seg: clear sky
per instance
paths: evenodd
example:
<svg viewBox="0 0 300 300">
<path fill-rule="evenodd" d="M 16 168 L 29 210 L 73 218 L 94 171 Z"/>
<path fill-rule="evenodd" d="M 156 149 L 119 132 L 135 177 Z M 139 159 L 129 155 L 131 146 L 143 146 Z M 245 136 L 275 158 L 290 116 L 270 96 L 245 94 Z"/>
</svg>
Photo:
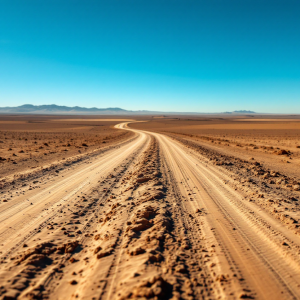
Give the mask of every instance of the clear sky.
<svg viewBox="0 0 300 300">
<path fill-rule="evenodd" d="M 141 109 L 166 111 L 217 112 L 245 109 L 260 112 L 285 113 L 300 113 L 300 0 L 192 0 L 105 0 L 18 0 L 0 0 L 0 106 L 14 106 L 24 104 L 53 104 L 92 107 L 118 107 L 135 110 Z"/>
</svg>

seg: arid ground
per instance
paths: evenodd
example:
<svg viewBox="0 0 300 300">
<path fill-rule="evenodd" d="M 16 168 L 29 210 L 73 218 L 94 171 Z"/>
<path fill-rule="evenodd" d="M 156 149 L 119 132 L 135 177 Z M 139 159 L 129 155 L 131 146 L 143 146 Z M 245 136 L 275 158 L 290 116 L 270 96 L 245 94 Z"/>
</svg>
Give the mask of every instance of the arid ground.
<svg viewBox="0 0 300 300">
<path fill-rule="evenodd" d="M 0 299 L 105 299 L 162 299 L 300 299 L 300 116 L 238 116 L 228 115 L 139 117 L 35 116 L 3 116 L 0 122 Z"/>
</svg>

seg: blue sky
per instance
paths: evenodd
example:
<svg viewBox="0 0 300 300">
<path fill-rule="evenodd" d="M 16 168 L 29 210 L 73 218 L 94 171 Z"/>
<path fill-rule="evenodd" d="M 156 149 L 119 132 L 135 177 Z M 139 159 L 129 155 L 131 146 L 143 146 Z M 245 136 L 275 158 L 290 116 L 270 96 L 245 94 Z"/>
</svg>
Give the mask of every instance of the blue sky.
<svg viewBox="0 0 300 300">
<path fill-rule="evenodd" d="M 118 107 L 135 110 L 187 111 L 214 112 L 248 109 L 260 112 L 283 113 L 300 113 L 300 1 L 228 0 L 209 0 L 205 1 L 175 0 L 129 0 L 84 0 L 37 0 L 0 0 L 0 106 L 13 106 L 27 103 L 36 104 L 58 104 L 71 106 L 100 107 Z"/>
</svg>

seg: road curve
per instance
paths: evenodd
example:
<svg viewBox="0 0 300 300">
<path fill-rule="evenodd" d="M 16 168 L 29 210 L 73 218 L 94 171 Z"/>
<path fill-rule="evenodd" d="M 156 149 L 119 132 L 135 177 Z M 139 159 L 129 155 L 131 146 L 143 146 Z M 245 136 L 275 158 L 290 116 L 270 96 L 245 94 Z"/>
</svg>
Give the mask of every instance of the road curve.
<svg viewBox="0 0 300 300">
<path fill-rule="evenodd" d="M 92 189 L 97 185 L 99 178 L 105 178 L 117 167 L 121 165 L 126 159 L 134 153 L 141 150 L 150 139 L 145 133 L 140 133 L 132 141 L 121 146 L 117 146 L 107 152 L 77 166 L 60 173 L 60 175 L 50 176 L 41 186 L 36 187 L 39 189 L 30 190 L 23 194 L 22 191 L 15 196 L 5 205 L 0 205 L 0 238 L 1 242 L 0 247 L 0 259 L 7 256 L 18 249 L 23 243 L 37 231 L 48 224 L 50 220 L 56 216 L 63 206 L 68 205 L 71 200 L 75 197 Z"/>
<path fill-rule="evenodd" d="M 135 132 L 135 138 L 73 165 L 66 164 L 65 169 L 47 173 L 34 182 L 27 181 L 27 185 L 5 191 L 10 200 L 0 204 L 0 299 L 99 299 L 103 300 L 152 299 L 164 300 L 169 299 L 300 299 L 300 261 L 299 257 L 300 237 L 254 203 L 247 201 L 239 190 L 230 184 L 234 180 L 226 172 L 195 151 L 170 137 L 161 134 L 131 129 L 126 122 L 115 126 L 121 130 L 129 130 Z"/>
<path fill-rule="evenodd" d="M 191 213 L 198 208 L 204 208 L 207 214 L 202 224 L 203 229 L 207 235 L 207 239 L 215 240 L 220 246 L 221 250 L 219 254 L 219 266 L 224 273 L 239 277 L 234 284 L 243 286 L 259 299 L 300 299 L 300 272 L 299 257 L 290 255 L 282 241 L 287 240 L 300 250 L 300 238 L 268 214 L 246 200 L 235 190 L 225 184 L 230 178 L 218 170 L 216 166 L 211 165 L 204 159 L 198 156 L 189 149 L 168 137 L 161 134 L 147 132 L 157 139 L 162 156 L 171 174 L 175 188 L 184 200 L 183 205 L 186 212 Z M 128 129 L 126 124 L 119 127 Z M 130 129 L 136 133 L 141 131 Z"/>
</svg>

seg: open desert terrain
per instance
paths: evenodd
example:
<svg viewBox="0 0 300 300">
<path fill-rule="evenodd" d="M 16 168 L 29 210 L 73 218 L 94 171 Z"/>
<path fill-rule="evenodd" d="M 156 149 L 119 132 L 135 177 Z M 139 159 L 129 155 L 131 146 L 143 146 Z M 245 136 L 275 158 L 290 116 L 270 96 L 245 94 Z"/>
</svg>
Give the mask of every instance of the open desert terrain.
<svg viewBox="0 0 300 300">
<path fill-rule="evenodd" d="M 300 117 L 296 116 L 224 115 L 142 117 L 136 116 L 129 117 L 6 115 L 0 117 L 0 299 L 90 299 L 117 300 L 136 299 L 300 299 Z"/>
</svg>

